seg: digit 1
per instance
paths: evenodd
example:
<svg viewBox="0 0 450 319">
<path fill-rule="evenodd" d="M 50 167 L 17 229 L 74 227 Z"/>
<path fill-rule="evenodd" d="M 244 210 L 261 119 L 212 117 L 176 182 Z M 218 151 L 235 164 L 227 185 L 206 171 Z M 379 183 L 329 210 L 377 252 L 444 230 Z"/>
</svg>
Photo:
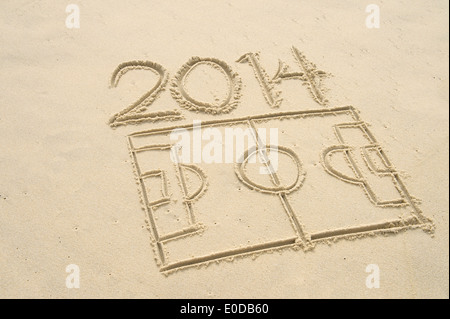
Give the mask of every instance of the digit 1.
<svg viewBox="0 0 450 319">
<path fill-rule="evenodd" d="M 274 108 L 278 108 L 282 102 L 281 93 L 280 91 L 275 90 L 274 82 L 271 80 L 262 66 L 259 60 L 259 53 L 246 53 L 235 62 L 242 63 L 249 63 L 253 70 L 262 90 L 263 95 L 270 107 Z"/>
</svg>

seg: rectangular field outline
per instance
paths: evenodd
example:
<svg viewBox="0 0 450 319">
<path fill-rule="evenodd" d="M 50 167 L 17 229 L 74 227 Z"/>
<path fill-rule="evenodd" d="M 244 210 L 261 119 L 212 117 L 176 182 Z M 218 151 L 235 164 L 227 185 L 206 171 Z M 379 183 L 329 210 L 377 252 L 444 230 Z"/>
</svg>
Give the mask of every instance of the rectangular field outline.
<svg viewBox="0 0 450 319">
<path fill-rule="evenodd" d="M 435 229 L 431 220 L 425 217 L 412 198 L 398 173 L 392 175 L 400 187 L 406 202 L 412 209 L 412 216 L 404 219 L 396 219 L 379 223 L 324 231 L 308 234 L 304 234 L 302 229 L 296 229 L 297 236 L 290 238 L 273 241 L 196 257 L 170 263 L 166 263 L 163 245 L 165 239 L 158 236 L 152 210 L 148 204 L 136 155 L 137 152 L 147 149 L 146 147 L 134 148 L 131 138 L 149 135 L 168 133 L 176 129 L 193 129 L 193 124 L 187 124 L 176 126 L 153 129 L 130 134 L 127 138 L 134 169 L 135 176 L 140 186 L 140 195 L 147 215 L 149 219 L 152 242 L 156 248 L 160 263 L 160 272 L 167 273 L 181 269 L 233 258 L 266 252 L 266 251 L 286 249 L 290 248 L 308 250 L 313 248 L 316 243 L 335 241 L 340 239 L 372 236 L 380 234 L 395 233 L 404 230 L 416 228 L 421 228 L 425 231 L 431 232 Z M 343 113 L 349 115 L 354 119 L 354 123 L 365 123 L 361 119 L 357 110 L 352 106 L 339 107 L 322 109 L 282 112 L 228 119 L 206 121 L 201 123 L 203 127 L 241 123 L 247 123 L 251 124 L 253 120 L 264 120 L 288 118 L 298 118 L 331 116 Z M 200 230 L 194 225 L 185 231 L 181 230 L 178 238 Z M 370 138 L 377 143 L 369 128 L 365 127 Z M 387 162 L 390 162 L 381 147 L 377 144 Z M 166 148 L 171 146 L 166 144 L 160 146 Z"/>
</svg>

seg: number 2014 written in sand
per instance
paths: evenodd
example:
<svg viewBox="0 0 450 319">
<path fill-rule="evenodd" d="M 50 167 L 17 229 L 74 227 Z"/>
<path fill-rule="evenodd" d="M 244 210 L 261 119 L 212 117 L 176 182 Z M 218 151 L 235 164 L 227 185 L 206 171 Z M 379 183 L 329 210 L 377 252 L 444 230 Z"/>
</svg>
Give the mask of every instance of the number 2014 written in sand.
<svg viewBox="0 0 450 319">
<path fill-rule="evenodd" d="M 183 108 L 191 111 L 202 112 L 213 115 L 232 112 L 238 105 L 241 97 L 241 90 L 242 82 L 240 76 L 224 61 L 214 58 L 207 58 L 193 57 L 182 66 L 170 82 L 170 89 L 173 99 Z M 317 69 L 315 65 L 307 60 L 305 56 L 296 48 L 292 46 L 292 54 L 300 69 L 298 72 L 288 72 L 289 66 L 280 60 L 276 74 L 271 78 L 261 63 L 258 53 L 247 53 L 240 57 L 236 62 L 249 65 L 252 69 L 261 89 L 261 93 L 270 108 L 279 108 L 282 102 L 281 91 L 277 90 L 277 86 L 282 80 L 299 79 L 308 89 L 312 98 L 320 105 L 326 106 L 328 102 L 324 95 L 320 80 L 328 75 L 325 72 Z M 122 63 L 114 70 L 110 83 L 111 88 L 117 87 L 122 76 L 134 70 L 148 70 L 157 75 L 157 80 L 153 87 L 134 102 L 119 112 L 113 115 L 109 122 L 112 127 L 123 125 L 166 120 L 167 121 L 179 120 L 183 118 L 179 110 L 151 111 L 147 112 L 151 105 L 156 100 L 169 84 L 169 75 L 167 70 L 160 64 L 150 61 L 130 61 Z M 221 73 L 227 86 L 227 92 L 224 98 L 211 102 L 202 101 L 190 95 L 186 89 L 186 80 L 195 69 L 202 65 L 207 66 Z"/>
</svg>

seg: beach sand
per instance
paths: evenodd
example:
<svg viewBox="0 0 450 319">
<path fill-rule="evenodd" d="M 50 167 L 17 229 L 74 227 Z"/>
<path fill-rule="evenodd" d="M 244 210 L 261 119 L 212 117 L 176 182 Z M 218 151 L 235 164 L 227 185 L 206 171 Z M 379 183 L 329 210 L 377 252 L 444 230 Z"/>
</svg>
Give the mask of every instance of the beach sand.
<svg viewBox="0 0 450 319">
<path fill-rule="evenodd" d="M 0 133 L 0 298 L 449 298 L 449 184 L 448 3 L 444 1 L 379 1 L 380 28 L 366 27 L 368 1 L 199 1 L 20 1 L 3 1 L 0 5 Z M 260 163 L 238 163 L 234 155 L 251 157 L 251 150 L 243 155 L 224 138 L 233 129 L 258 133 L 264 144 L 279 145 L 277 174 L 261 174 Z M 204 159 L 176 165 L 170 160 L 171 131 L 182 128 L 193 144 L 200 135 Z M 80 28 L 69 28 L 73 12 L 69 4 L 79 7 Z M 218 137 L 217 144 L 209 144 L 213 131 Z M 216 156 L 213 163 L 206 163 L 213 149 Z M 148 91 L 144 104 L 134 103 Z M 278 140 L 273 140 L 269 130 L 276 132 Z"/>
</svg>

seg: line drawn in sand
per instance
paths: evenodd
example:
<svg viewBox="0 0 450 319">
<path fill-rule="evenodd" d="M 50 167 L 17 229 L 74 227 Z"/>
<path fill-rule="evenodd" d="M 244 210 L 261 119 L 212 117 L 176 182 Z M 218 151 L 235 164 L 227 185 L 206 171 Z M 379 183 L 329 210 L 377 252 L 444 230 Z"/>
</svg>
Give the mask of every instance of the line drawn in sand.
<svg viewBox="0 0 450 319">
<path fill-rule="evenodd" d="M 191 57 L 179 70 L 171 81 L 170 93 L 179 106 L 187 110 L 215 115 L 232 112 L 238 105 L 241 97 L 242 82 L 239 75 L 225 62 L 216 58 L 206 57 L 207 58 Z M 142 70 L 150 71 L 159 77 L 154 86 L 136 101 L 111 117 L 108 124 L 113 128 L 133 124 L 139 124 L 145 122 L 170 121 L 180 120 L 184 118 L 179 109 L 147 112 L 149 107 L 153 104 L 165 89 L 169 80 L 169 74 L 163 66 L 151 61 L 130 61 L 119 64 L 114 71 L 110 80 L 110 88 L 116 88 L 121 78 L 131 71 Z M 271 108 L 279 108 L 283 100 L 281 96 L 282 92 L 276 88 L 276 84 L 288 79 L 300 79 L 303 85 L 307 87 L 313 99 L 322 106 L 326 106 L 329 102 L 325 97 L 325 89 L 322 85 L 322 79 L 330 75 L 325 72 L 317 69 L 316 65 L 306 59 L 305 55 L 296 48 L 292 46 L 292 53 L 302 72 L 289 72 L 289 66 L 280 60 L 278 70 L 272 80 L 261 64 L 258 53 L 246 53 L 235 62 L 240 63 L 249 63 L 260 86 L 264 98 Z M 191 96 L 186 88 L 187 80 L 193 71 L 202 65 L 207 66 L 221 73 L 226 81 L 227 88 L 226 97 L 221 100 L 217 97 L 214 102 L 207 102 L 196 99 Z"/>
<path fill-rule="evenodd" d="M 202 123 L 202 127 L 218 127 L 237 126 L 251 128 L 257 147 L 246 150 L 242 155 L 243 160 L 235 164 L 209 165 L 201 163 L 194 165 L 172 163 L 169 158 L 174 149 L 168 137 L 174 129 L 195 130 L 193 125 L 182 125 L 133 133 L 127 137 L 143 207 L 146 213 L 156 258 L 160 271 L 166 274 L 188 267 L 203 265 L 244 256 L 254 256 L 266 252 L 291 248 L 297 250 L 311 250 L 319 243 L 329 243 L 342 239 L 351 239 L 382 234 L 390 234 L 417 227 L 431 233 L 435 230 L 432 221 L 423 215 L 415 200 L 409 193 L 400 175 L 355 108 L 348 106 L 342 107 L 274 113 L 223 120 L 214 120 Z M 362 197 L 369 201 L 372 213 L 359 212 L 360 220 L 355 226 L 353 218 L 337 227 L 303 224 L 309 215 L 321 213 L 320 203 L 337 198 L 337 203 Z M 182 191 L 179 200 L 185 206 L 187 226 L 166 234 L 160 233 L 155 215 L 159 206 L 177 203 L 170 195 L 166 176 L 169 170 L 178 177 L 178 186 Z M 292 142 L 284 136 L 280 136 L 280 145 L 261 144 L 256 128 L 265 125 L 279 125 L 278 121 L 298 121 L 292 128 L 298 141 Z M 276 173 L 270 166 L 270 155 L 264 161 L 270 174 L 264 182 L 257 181 L 248 164 L 250 157 L 277 151 L 285 162 Z M 308 179 L 309 174 L 338 185 L 333 194 L 316 192 L 317 210 L 309 211 L 302 209 L 305 200 L 313 202 L 314 198 L 302 198 L 304 192 L 312 189 L 311 184 L 315 182 Z M 254 225 L 249 223 L 248 237 L 252 239 L 241 243 L 236 242 L 235 231 L 242 235 L 245 230 L 239 221 L 243 218 L 266 222 L 274 227 L 285 227 L 272 232 L 269 226 L 260 232 L 251 230 Z M 313 151 L 301 145 L 309 145 L 308 139 L 303 140 L 299 131 L 304 128 L 307 132 L 316 127 L 325 138 Z M 158 176 L 161 180 L 160 198 L 156 200 L 149 199 L 149 190 L 145 185 L 145 179 Z M 329 211 L 327 216 L 330 220 L 337 216 L 344 218 L 347 212 L 354 211 L 354 207 L 343 205 L 344 211 Z M 380 195 L 375 181 L 393 185 L 392 194 Z M 228 178 L 230 182 L 222 189 L 224 182 L 207 179 L 216 174 Z M 140 165 L 164 165 L 165 168 L 142 170 Z M 355 137 L 362 137 L 360 144 L 345 138 L 350 133 Z M 202 205 L 201 196 L 209 197 L 214 205 Z M 198 185 L 194 188 L 186 179 L 189 172 Z M 150 161 L 137 158 L 147 152 L 152 152 Z M 245 205 L 246 200 L 252 201 L 247 208 L 233 209 L 234 205 Z M 389 218 L 369 219 L 379 214 L 395 215 Z M 229 208 L 221 206 L 219 195 L 228 201 Z M 237 190 L 232 183 L 241 184 L 245 188 Z M 227 229 L 226 221 L 233 224 L 236 229 Z M 343 164 L 337 166 L 335 160 L 343 157 Z M 315 161 L 323 163 L 318 165 L 303 165 Z M 399 217 L 398 212 L 401 208 L 404 215 Z M 290 167 L 290 171 L 283 171 L 283 167 Z M 270 201 L 271 205 L 267 206 L 263 201 Z M 166 139 L 168 144 L 158 144 Z M 216 219 L 223 221 L 216 226 Z M 227 215 L 234 214 L 234 220 Z M 388 200 L 382 196 L 392 196 Z M 240 204 L 235 199 L 243 199 Z M 363 160 L 357 161 L 359 155 Z"/>
<path fill-rule="evenodd" d="M 147 151 L 172 152 L 172 145 L 154 145 L 134 148 L 131 139 L 129 138 L 129 145 L 137 180 L 140 187 L 139 191 L 144 208 L 147 213 L 147 219 L 151 232 L 153 241 L 156 243 L 157 252 L 162 263 L 166 260 L 162 244 L 167 241 L 176 239 L 194 233 L 201 231 L 203 227 L 201 223 L 196 222 L 195 214 L 193 205 L 196 200 L 201 197 L 207 188 L 206 176 L 202 170 L 194 165 L 184 164 L 174 164 L 173 167 L 179 181 L 179 185 L 183 194 L 183 204 L 185 208 L 187 218 L 188 226 L 174 232 L 165 234 L 161 234 L 157 227 L 154 212 L 158 207 L 171 204 L 171 200 L 168 188 L 167 172 L 161 169 L 144 171 L 141 168 L 137 160 L 137 154 Z M 160 198 L 151 201 L 146 187 L 145 180 L 152 177 L 156 177 L 160 178 L 161 183 L 160 192 L 161 190 Z M 201 186 L 192 193 L 187 185 L 185 175 L 186 171 L 194 172 L 201 181 Z"/>
<path fill-rule="evenodd" d="M 341 130 L 347 128 L 355 128 L 360 129 L 368 140 L 369 144 L 361 148 L 361 152 L 368 168 L 375 174 L 381 176 L 391 176 L 395 185 L 403 194 L 406 194 L 405 187 L 398 177 L 398 173 L 389 160 L 379 144 L 369 130 L 364 122 L 357 122 L 353 123 L 346 123 L 334 126 L 335 133 L 339 142 L 343 144 L 327 147 L 322 154 L 322 162 L 325 169 L 329 174 L 345 182 L 358 185 L 362 187 L 373 204 L 381 207 L 386 206 L 390 206 L 394 207 L 407 205 L 408 203 L 406 199 L 402 197 L 396 200 L 380 201 L 359 169 L 354 158 L 355 147 L 350 146 L 345 144 L 345 141 L 341 134 Z M 351 177 L 335 170 L 330 163 L 329 159 L 331 155 L 337 152 L 344 152 L 345 158 L 355 175 L 355 177 Z M 370 150 L 375 151 L 377 156 L 381 159 L 383 164 L 386 168 L 383 169 L 376 166 L 368 152 Z"/>
</svg>

